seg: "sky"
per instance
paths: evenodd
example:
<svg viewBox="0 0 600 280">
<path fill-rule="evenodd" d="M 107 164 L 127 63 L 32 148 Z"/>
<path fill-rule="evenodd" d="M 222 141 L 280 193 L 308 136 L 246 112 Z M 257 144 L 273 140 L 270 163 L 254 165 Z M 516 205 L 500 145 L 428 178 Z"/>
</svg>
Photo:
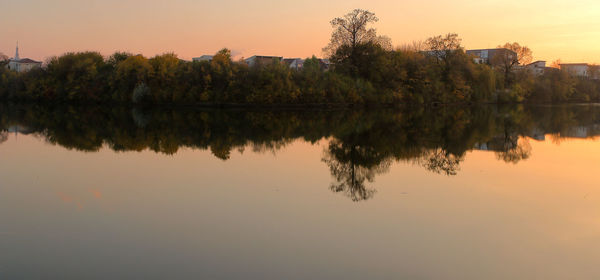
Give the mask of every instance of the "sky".
<svg viewBox="0 0 600 280">
<path fill-rule="evenodd" d="M 381 19 L 374 25 L 380 35 L 388 35 L 396 46 L 441 34 L 458 33 L 466 49 L 491 48 L 507 42 L 518 42 L 532 48 L 534 60 L 600 63 L 600 0 L 507 0 L 503 1 L 491 0 L 425 0 L 413 1 L 391 0 L 311 0 L 295 1 L 273 0 L 68 0 L 0 0 L 3 12 L 0 22 L 0 51 L 10 57 L 14 56 L 15 43 L 20 42 L 20 56 L 40 60 L 67 52 L 93 50 L 108 56 L 116 51 L 126 51 L 150 56 L 172 51 L 183 59 L 214 53 L 227 46 L 236 57 L 259 55 L 274 55 L 290 57 L 322 56 L 321 50 L 328 42 L 332 30 L 329 21 L 356 8 L 366 9 L 375 13 Z"/>
</svg>

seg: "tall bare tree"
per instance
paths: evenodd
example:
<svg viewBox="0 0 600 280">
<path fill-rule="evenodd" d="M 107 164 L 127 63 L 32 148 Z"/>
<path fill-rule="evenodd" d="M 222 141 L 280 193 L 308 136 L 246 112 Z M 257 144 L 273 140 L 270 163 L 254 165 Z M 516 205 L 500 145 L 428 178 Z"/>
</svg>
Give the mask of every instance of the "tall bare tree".
<svg viewBox="0 0 600 280">
<path fill-rule="evenodd" d="M 506 43 L 503 45 L 497 47 L 499 48 L 503 48 L 508 49 L 515 52 L 517 55 L 517 63 L 523 65 L 531 63 L 532 59 L 532 53 L 531 49 L 526 46 L 521 46 L 519 43 L 516 42 L 512 43 Z"/>
<path fill-rule="evenodd" d="M 409 43 L 405 43 L 398 46 L 397 49 L 397 50 L 404 51 L 408 51 L 417 52 L 425 50 L 427 48 L 424 41 L 416 40 L 418 41 L 413 41 Z"/>
<path fill-rule="evenodd" d="M 428 38 L 425 42 L 425 46 L 426 50 L 438 60 L 438 62 L 443 62 L 448 65 L 448 60 L 452 53 L 456 52 L 458 50 L 462 49 L 461 43 L 462 41 L 456 33 L 449 33 L 445 35 L 440 35 Z"/>
<path fill-rule="evenodd" d="M 505 80 L 505 85 L 507 86 L 511 84 L 513 80 L 512 73 L 516 66 L 528 64 L 532 61 L 532 50 L 525 46 L 521 46 L 519 43 L 513 42 L 515 43 L 507 43 L 503 45 L 499 45 L 498 48 L 502 48 L 507 49 L 515 53 L 516 57 L 515 58 L 513 53 L 505 51 L 498 51 L 496 55 L 491 58 L 491 63 L 494 67 L 498 67 L 504 72 Z"/>
<path fill-rule="evenodd" d="M 6 131 L 0 131 L 0 143 L 2 143 L 8 140 L 8 132 Z"/>
<path fill-rule="evenodd" d="M 554 61 L 550 64 L 550 67 L 558 69 L 560 69 L 561 66 L 560 65 L 562 64 L 562 60 L 560 59 L 558 59 Z"/>
<path fill-rule="evenodd" d="M 462 53 L 462 48 L 461 43 L 462 41 L 456 33 L 449 33 L 445 35 L 440 35 L 428 38 L 425 42 L 425 47 L 429 55 L 434 57 L 442 70 L 442 79 L 447 82 L 452 82 L 451 73 L 456 68 L 456 64 L 453 62 L 453 58 Z"/>
<path fill-rule="evenodd" d="M 349 46 L 353 49 L 358 45 L 362 43 L 373 42 L 377 41 L 376 29 L 367 27 L 370 23 L 374 23 L 379 20 L 375 15 L 375 14 L 369 11 L 360 9 L 356 9 L 342 17 L 336 18 L 330 22 L 334 30 L 331 37 L 330 42 L 322 51 L 329 56 L 335 53 L 338 48 L 345 45 Z"/>
<path fill-rule="evenodd" d="M 9 59 L 8 56 L 1 52 L 0 53 L 0 66 L 4 66 L 4 65 L 8 64 Z"/>
</svg>

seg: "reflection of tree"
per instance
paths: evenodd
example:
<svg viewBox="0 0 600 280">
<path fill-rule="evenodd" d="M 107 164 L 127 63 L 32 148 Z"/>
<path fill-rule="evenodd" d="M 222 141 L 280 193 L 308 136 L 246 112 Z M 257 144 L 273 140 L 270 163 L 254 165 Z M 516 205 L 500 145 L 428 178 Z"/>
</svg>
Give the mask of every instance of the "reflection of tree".
<svg viewBox="0 0 600 280">
<path fill-rule="evenodd" d="M 261 154 L 265 153 L 269 151 L 275 154 L 275 151 L 279 150 L 283 148 L 287 145 L 293 141 L 290 139 L 284 139 L 286 140 L 273 141 L 265 143 L 251 143 L 252 147 L 252 151 L 256 153 L 261 153 Z"/>
<path fill-rule="evenodd" d="M 228 160 L 230 157 L 231 150 L 232 148 L 228 143 L 224 143 L 220 141 L 214 141 L 211 146 L 210 144 L 210 149 L 213 155 L 222 160 Z"/>
<path fill-rule="evenodd" d="M 360 201 L 370 199 L 375 194 L 376 190 L 372 189 L 367 189 L 364 182 L 374 182 L 375 175 L 387 172 L 391 163 L 391 158 L 384 159 L 373 147 L 364 147 L 344 143 L 338 140 L 332 140 L 329 145 L 329 149 L 325 153 L 325 157 L 321 160 L 328 165 L 332 174 L 338 183 L 332 183 L 330 189 L 335 192 L 341 192 L 354 201 Z"/>
<path fill-rule="evenodd" d="M 501 129 L 502 133 L 498 136 L 492 139 L 492 144 L 495 148 L 497 160 L 502 160 L 506 162 L 515 164 L 530 157 L 531 153 L 531 146 L 528 140 L 520 135 L 526 134 L 523 131 L 527 131 L 531 132 L 533 129 L 528 127 L 529 117 L 534 115 L 526 115 L 522 107 L 518 106 L 516 110 L 511 111 L 504 116 L 501 123 L 502 124 Z"/>
<path fill-rule="evenodd" d="M 143 112 L 140 108 L 136 107 L 134 108 L 133 108 L 131 112 L 132 118 L 137 127 L 141 127 L 142 128 L 147 126 L 150 121 L 150 117 Z"/>
<path fill-rule="evenodd" d="M 450 176 L 457 175 L 457 173 L 460 169 L 460 164 L 463 160 L 462 156 L 455 155 L 448 152 L 440 148 L 427 151 L 419 161 L 426 169 L 432 172 L 439 174 L 444 174 Z"/>
<path fill-rule="evenodd" d="M 8 131 L 0 131 L 0 143 L 2 143 L 6 141 L 7 141 L 8 137 Z"/>
<path fill-rule="evenodd" d="M 334 192 L 342 192 L 356 202 L 373 197 L 375 190 L 366 187 L 377 175 L 386 172 L 393 161 L 413 162 L 432 172 L 452 176 L 458 173 L 466 152 L 474 148 L 495 152 L 499 160 L 514 163 L 530 158 L 531 148 L 526 137 L 545 141 L 548 134 L 557 143 L 566 136 L 585 137 L 600 135 L 600 106 L 475 106 L 471 107 L 449 106 L 438 108 L 408 108 L 393 110 L 232 110 L 139 107 L 133 108 L 117 106 L 64 106 L 26 105 L 10 106 L 0 103 L 0 127 L 6 131 L 0 133 L 0 143 L 8 138 L 6 128 L 16 125 L 27 128 L 27 133 L 41 137 L 50 143 L 81 151 L 94 152 L 106 147 L 118 151 L 142 151 L 146 149 L 165 154 L 173 154 L 182 148 L 209 150 L 219 159 L 226 160 L 230 158 L 232 151 L 250 149 L 257 153 L 274 152 L 299 139 L 314 144 L 323 139 L 332 139 L 322 159 L 328 166 L 335 180 L 331 187 Z"/>
<path fill-rule="evenodd" d="M 506 162 L 515 164 L 521 161 L 529 158 L 531 154 L 531 146 L 529 142 L 526 138 L 521 138 L 517 136 L 513 136 L 505 139 L 503 149 L 496 154 L 497 159 L 502 160 Z"/>
</svg>

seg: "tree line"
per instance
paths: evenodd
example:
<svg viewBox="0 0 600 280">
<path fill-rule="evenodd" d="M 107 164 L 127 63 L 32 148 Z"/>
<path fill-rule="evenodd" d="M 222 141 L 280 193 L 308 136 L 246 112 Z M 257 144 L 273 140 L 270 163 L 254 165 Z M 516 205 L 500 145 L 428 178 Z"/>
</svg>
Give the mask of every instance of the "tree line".
<svg viewBox="0 0 600 280">
<path fill-rule="evenodd" d="M 234 61 L 228 48 L 218 51 L 211 61 L 191 62 L 180 60 L 173 52 L 149 58 L 121 51 L 105 58 L 99 52 L 85 52 L 69 53 L 49 59 L 43 68 L 20 73 L 6 69 L 7 58 L 0 56 L 0 99 L 60 102 L 176 104 L 268 104 L 304 105 L 309 104 L 375 105 L 449 103 L 515 102 L 600 102 L 600 81 L 571 75 L 558 69 L 547 69 L 541 76 L 518 66 L 525 62 L 503 57 L 495 57 L 488 63 L 475 63 L 473 57 L 465 53 L 457 34 L 434 36 L 421 43 L 394 48 L 389 37 L 379 35 L 371 25 L 379 19 L 371 12 L 358 9 L 330 22 L 334 30 L 330 42 L 323 50 L 328 56 L 332 65 L 330 70 L 323 69 L 317 57 L 308 58 L 301 69 L 291 69 L 279 60 L 250 67 L 242 60 Z M 521 58 L 531 58 L 531 51 L 526 47 L 508 43 L 502 46 L 518 53 Z"/>
<path fill-rule="evenodd" d="M 92 152 L 107 148 L 120 152 L 137 152 L 147 150 L 169 155 L 177 153 L 182 148 L 209 150 L 217 159 L 228 160 L 235 151 L 274 152 L 297 140 L 315 143 L 329 139 L 321 160 L 329 167 L 334 179 L 330 187 L 332 191 L 343 193 L 355 200 L 364 200 L 375 194 L 368 186 L 378 175 L 386 172 L 391 164 L 398 161 L 418 165 L 432 172 L 449 176 L 457 175 L 468 152 L 474 149 L 485 150 L 495 154 L 497 159 L 512 164 L 528 159 L 533 152 L 529 142 L 548 136 L 556 143 L 569 136 L 582 137 L 581 131 L 586 131 L 588 137 L 600 135 L 600 108 L 596 106 L 529 106 L 521 105 L 443 106 L 428 108 L 421 106 L 376 110 L 319 109 L 301 110 L 227 110 L 184 108 L 159 108 L 151 107 L 26 104 L 0 104 L 0 144 L 8 139 L 17 126 L 22 133 L 39 137 L 48 143 L 79 151 Z"/>
</svg>

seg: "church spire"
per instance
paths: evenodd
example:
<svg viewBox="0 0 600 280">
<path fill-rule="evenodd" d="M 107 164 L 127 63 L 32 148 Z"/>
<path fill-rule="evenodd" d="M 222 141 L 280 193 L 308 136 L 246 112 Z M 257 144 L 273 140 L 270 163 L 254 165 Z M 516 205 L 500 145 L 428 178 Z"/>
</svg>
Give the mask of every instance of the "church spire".
<svg viewBox="0 0 600 280">
<path fill-rule="evenodd" d="M 16 51 L 14 59 L 17 60 L 21 59 L 19 58 L 19 54 L 18 42 L 18 40 L 16 46 Z"/>
</svg>

